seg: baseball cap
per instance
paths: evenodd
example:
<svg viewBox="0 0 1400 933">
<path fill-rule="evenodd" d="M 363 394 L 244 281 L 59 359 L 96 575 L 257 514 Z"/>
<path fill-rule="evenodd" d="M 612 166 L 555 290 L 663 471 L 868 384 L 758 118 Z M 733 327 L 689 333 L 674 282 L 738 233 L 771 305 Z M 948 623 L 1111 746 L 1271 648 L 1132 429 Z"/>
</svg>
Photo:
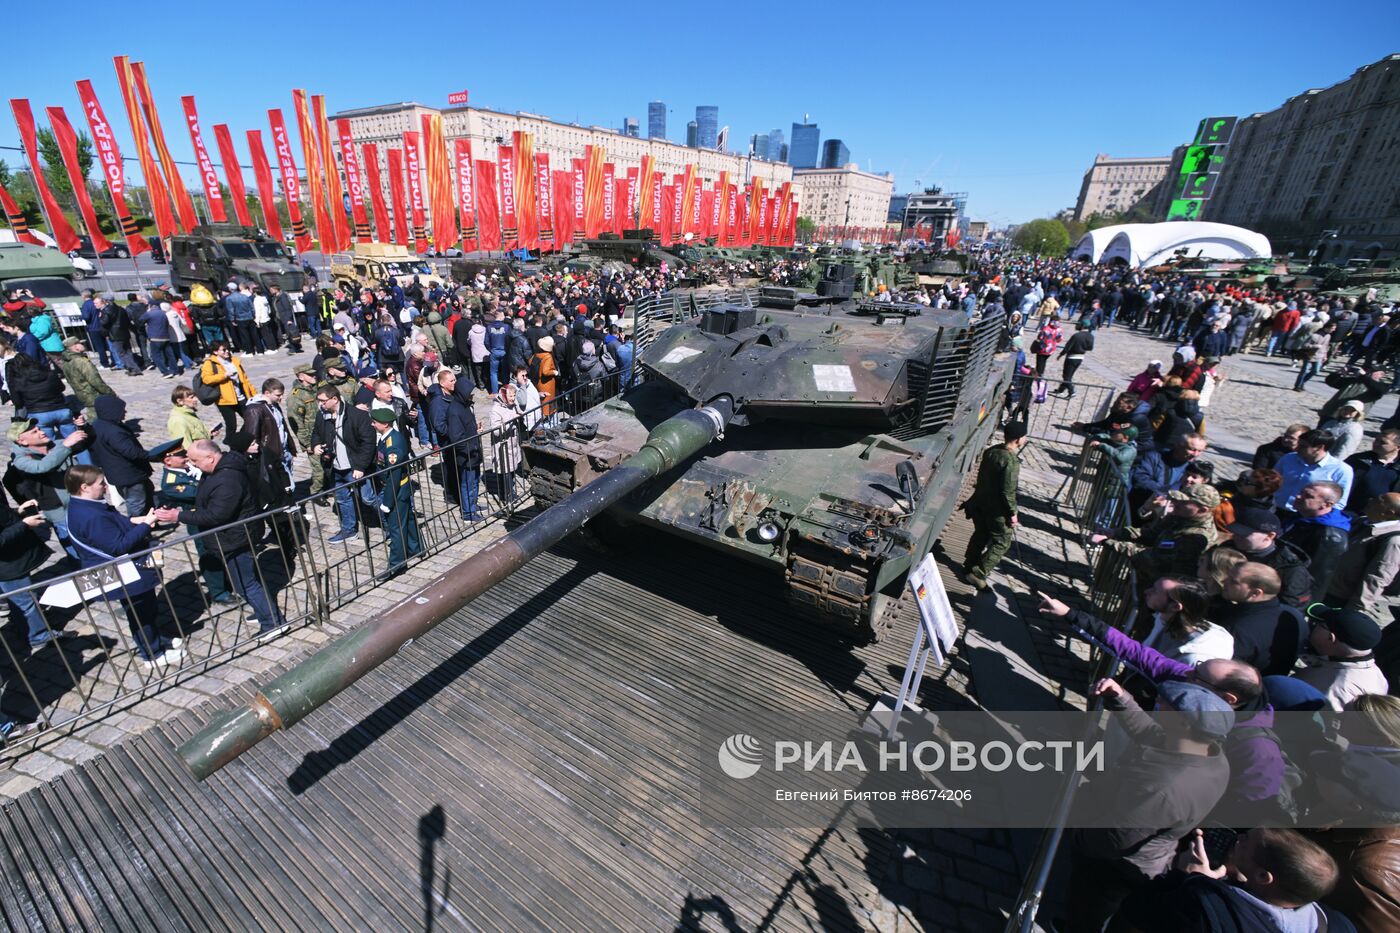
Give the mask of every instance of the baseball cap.
<svg viewBox="0 0 1400 933">
<path fill-rule="evenodd" d="M 20 436 L 26 432 L 37 426 L 38 422 L 35 419 L 29 418 L 14 421 L 9 427 L 7 431 L 7 436 L 10 441 L 17 442 Z"/>
<path fill-rule="evenodd" d="M 1187 681 L 1167 680 L 1158 684 L 1158 697 L 1164 704 L 1185 717 L 1193 732 L 1205 737 L 1216 739 L 1224 738 L 1234 726 L 1235 716 L 1234 711 L 1224 699 L 1202 686 Z"/>
<path fill-rule="evenodd" d="M 1169 492 L 1169 498 L 1178 501 L 1189 501 L 1211 510 L 1219 506 L 1221 501 L 1219 491 L 1207 484 L 1197 484 L 1182 490 L 1174 490 Z"/>
<path fill-rule="evenodd" d="M 1333 633 L 1341 643 L 1355 650 L 1366 651 L 1373 649 L 1380 643 L 1382 630 L 1377 622 L 1361 611 L 1347 608 L 1335 608 L 1319 602 L 1310 604 L 1305 611 L 1308 618 L 1317 622 Z"/>
<path fill-rule="evenodd" d="M 1345 409 L 1349 408 L 1363 414 L 1365 413 L 1365 408 L 1364 404 L 1357 400 L 1353 399 L 1343 403 L 1339 408 Z"/>
<path fill-rule="evenodd" d="M 1236 515 L 1236 521 L 1229 525 L 1227 530 L 1233 533 L 1247 534 L 1252 532 L 1277 533 L 1281 532 L 1281 525 L 1277 517 L 1272 510 L 1258 507 L 1248 507 L 1237 510 Z"/>
</svg>

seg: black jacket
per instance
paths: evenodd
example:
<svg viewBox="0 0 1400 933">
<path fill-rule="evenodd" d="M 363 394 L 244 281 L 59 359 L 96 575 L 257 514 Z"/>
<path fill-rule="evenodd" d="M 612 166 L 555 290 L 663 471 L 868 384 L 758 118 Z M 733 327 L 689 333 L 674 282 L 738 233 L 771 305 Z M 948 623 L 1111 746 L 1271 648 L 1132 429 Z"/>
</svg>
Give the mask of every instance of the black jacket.
<svg viewBox="0 0 1400 933">
<path fill-rule="evenodd" d="M 471 397 L 471 388 L 459 380 L 452 395 L 448 399 L 447 420 L 447 441 L 452 444 L 458 467 L 468 469 L 480 469 L 483 462 L 483 455 L 478 428 Z"/>
<path fill-rule="evenodd" d="M 1327 585 L 1339 559 L 1349 546 L 1349 536 L 1346 529 L 1335 524 L 1299 519 L 1293 523 L 1281 538 L 1282 542 L 1295 548 L 1308 558 L 1310 576 L 1313 583 L 1309 594 L 1315 599 L 1320 599 L 1327 591 Z"/>
<path fill-rule="evenodd" d="M 1354 476 L 1350 494 L 1348 498 L 1349 511 L 1360 513 L 1371 498 L 1391 492 L 1400 492 L 1400 457 L 1388 464 L 1380 463 L 1373 452 L 1367 451 L 1354 454 L 1346 459 L 1346 464 L 1352 467 Z"/>
<path fill-rule="evenodd" d="M 351 468 L 368 474 L 373 471 L 376 455 L 376 437 L 367 412 L 342 400 L 342 406 L 345 412 L 341 427 L 341 440 L 345 443 Z M 334 463 L 336 438 L 335 417 L 321 410 L 312 434 L 312 445 L 324 445 L 323 462 L 328 468 Z"/>
<path fill-rule="evenodd" d="M 227 451 L 221 457 L 213 472 L 199 482 L 194 507 L 180 509 L 180 521 L 198 526 L 202 530 L 210 530 L 235 523 L 257 514 L 256 507 L 247 470 L 248 463 L 245 455 L 234 451 Z M 236 525 L 218 532 L 212 536 L 225 556 L 249 550 L 253 542 L 259 538 L 261 529 L 251 534 L 244 526 Z"/>
<path fill-rule="evenodd" d="M 1246 900 L 1231 892 L 1232 883 L 1174 869 L 1137 888 L 1123 903 L 1109 927 L 1110 931 L 1129 929 L 1146 933 L 1250 933 L 1275 927 L 1265 927 L 1266 920 Z M 1317 904 L 1326 918 L 1328 933 L 1356 933 L 1356 927 L 1346 916 L 1324 904 Z"/>
<path fill-rule="evenodd" d="M 1284 447 L 1277 438 L 1257 447 L 1251 465 L 1253 469 L 1275 469 L 1278 462 L 1287 454 L 1294 451 Z"/>
<path fill-rule="evenodd" d="M 532 353 L 524 332 L 512 329 L 508 337 L 506 362 L 508 371 L 507 376 L 517 367 L 526 366 Z"/>
<path fill-rule="evenodd" d="M 1234 638 L 1234 659 L 1254 665 L 1264 675 L 1289 675 L 1303 650 L 1308 631 L 1300 612 L 1273 598 L 1260 602 L 1235 604 L 1219 599 L 1213 600 L 1209 618 L 1229 630 Z"/>
<path fill-rule="evenodd" d="M 90 452 L 95 465 L 102 469 L 108 482 L 116 487 L 133 486 L 149 479 L 152 469 L 148 453 L 140 444 L 134 432 L 124 423 L 126 403 L 115 395 L 98 396 L 94 403 L 98 418 L 91 426 L 94 438 Z"/>
<path fill-rule="evenodd" d="M 0 495 L 0 580 L 10 581 L 24 577 L 47 560 L 50 555 L 50 550 L 34 529 L 26 525 L 4 497 Z"/>
<path fill-rule="evenodd" d="M 1094 336 L 1089 330 L 1077 330 L 1068 339 L 1058 355 L 1060 359 L 1070 355 L 1081 356 L 1086 354 L 1094 349 Z"/>
<path fill-rule="evenodd" d="M 9 362 L 5 371 L 6 384 L 15 408 L 27 412 L 41 412 L 57 410 L 67 407 L 64 383 L 57 371 L 43 366 L 21 353 L 17 353 Z"/>
<path fill-rule="evenodd" d="M 1261 553 L 1245 553 L 1248 560 L 1266 565 L 1274 569 L 1281 579 L 1282 587 L 1279 598 L 1284 604 L 1301 608 L 1311 601 L 1313 595 L 1311 575 L 1308 556 L 1294 546 L 1276 538 L 1274 549 Z M 1222 546 L 1237 549 L 1229 541 Z"/>
</svg>

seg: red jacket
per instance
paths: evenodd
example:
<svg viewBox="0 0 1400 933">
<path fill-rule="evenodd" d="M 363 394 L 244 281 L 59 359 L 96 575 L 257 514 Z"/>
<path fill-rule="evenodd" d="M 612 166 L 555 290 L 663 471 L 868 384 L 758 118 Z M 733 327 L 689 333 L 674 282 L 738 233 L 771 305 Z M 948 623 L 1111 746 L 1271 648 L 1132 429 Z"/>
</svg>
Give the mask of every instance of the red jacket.
<svg viewBox="0 0 1400 933">
<path fill-rule="evenodd" d="M 8 314 L 13 315 L 28 311 L 36 311 L 44 309 L 46 306 L 42 299 L 34 298 L 29 300 L 19 299 L 5 301 L 3 304 L 3 310 Z"/>
<path fill-rule="evenodd" d="M 1279 313 L 1272 319 L 1271 325 L 1273 333 L 1280 333 L 1287 334 L 1298 325 L 1301 315 L 1301 311 L 1296 310 L 1286 310 Z"/>
</svg>

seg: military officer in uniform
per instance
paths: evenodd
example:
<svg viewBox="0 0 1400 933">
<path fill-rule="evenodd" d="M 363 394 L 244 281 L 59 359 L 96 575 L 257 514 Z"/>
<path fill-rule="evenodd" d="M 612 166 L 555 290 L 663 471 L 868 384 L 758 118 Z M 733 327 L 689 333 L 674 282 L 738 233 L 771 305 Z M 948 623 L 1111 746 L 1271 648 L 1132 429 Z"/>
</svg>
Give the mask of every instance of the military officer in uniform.
<svg viewBox="0 0 1400 933">
<path fill-rule="evenodd" d="M 162 459 L 163 467 L 157 492 L 158 505 L 171 508 L 190 508 L 194 505 L 200 479 L 199 473 L 190 465 L 182 443 L 165 452 Z M 205 538 L 197 537 L 194 542 L 202 577 L 206 584 L 211 602 L 218 604 L 228 604 L 236 601 L 230 590 L 227 577 L 216 550 L 206 547 Z M 197 525 L 187 523 L 188 532 L 193 535 L 202 531 Z"/>
<path fill-rule="evenodd" d="M 309 451 L 312 444 L 312 434 L 319 412 L 316 396 L 318 381 L 312 364 L 304 363 L 294 367 L 295 382 L 287 396 L 286 412 L 292 430 L 301 450 Z M 308 495 L 315 497 L 325 489 L 326 481 L 324 467 L 320 457 L 313 455 L 309 459 L 311 471 L 311 483 Z M 330 499 L 324 497 L 318 500 L 321 504 L 330 505 Z"/>
<path fill-rule="evenodd" d="M 404 465 L 411 457 L 403 433 L 396 427 L 397 416 L 392 408 L 376 408 L 371 413 L 371 420 L 377 435 L 377 454 L 375 483 L 378 489 L 380 513 L 390 551 L 388 576 L 396 575 L 404 570 L 408 559 L 422 553 L 415 513 L 411 475 Z"/>
<path fill-rule="evenodd" d="M 988 588 L 988 577 L 1009 548 L 1013 538 L 1012 526 L 1016 524 L 1016 499 L 1020 462 L 1018 454 L 1027 442 L 1027 425 L 1020 421 L 1011 421 L 1004 429 L 1004 443 L 990 448 L 983 454 L 973 492 L 961 507 L 973 523 L 974 529 L 970 539 L 964 564 L 966 581 L 980 591 Z"/>
</svg>

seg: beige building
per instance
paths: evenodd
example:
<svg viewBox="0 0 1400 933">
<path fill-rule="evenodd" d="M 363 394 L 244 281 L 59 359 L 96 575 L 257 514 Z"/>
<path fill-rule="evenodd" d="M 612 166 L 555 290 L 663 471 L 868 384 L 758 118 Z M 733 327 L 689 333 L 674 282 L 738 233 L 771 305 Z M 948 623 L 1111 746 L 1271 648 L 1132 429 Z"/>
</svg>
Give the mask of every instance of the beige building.
<svg viewBox="0 0 1400 933">
<path fill-rule="evenodd" d="M 329 120 L 348 119 L 358 155 L 363 156 L 362 143 L 377 143 L 380 180 L 386 203 L 391 207 L 387 155 L 388 148 L 402 148 L 402 133 L 411 130 L 421 131 L 421 114 L 441 113 L 449 151 L 458 137 L 470 138 L 474 160 L 496 160 L 499 145 L 510 145 L 514 131 L 533 133 L 534 152 L 549 154 L 552 170 L 568 169 L 573 158 L 583 159 L 586 145 L 603 146 L 608 160 L 624 178 L 627 168 L 640 167 L 643 156 L 650 154 L 669 185 L 672 176 L 683 173 L 687 163 L 696 163 L 701 180 L 712 185 L 723 171 L 728 171 L 730 182 L 742 187 L 753 178 L 762 177 L 768 191 L 794 178 L 791 166 L 708 149 L 691 148 L 659 139 L 640 139 L 609 128 L 556 122 L 542 116 L 521 112 L 510 114 L 470 107 L 439 109 L 409 102 L 344 111 L 330 116 Z M 794 197 L 801 201 L 800 188 L 794 183 Z"/>
<path fill-rule="evenodd" d="M 1280 108 L 1240 119 L 1224 158 L 1220 177 L 1203 211 L 1204 220 L 1240 225 L 1267 235 L 1277 251 L 1309 256 L 1317 249 L 1320 260 L 1334 262 L 1400 255 L 1400 53 L 1361 68 L 1343 82 L 1324 89 L 1310 89 L 1287 100 Z"/>
<path fill-rule="evenodd" d="M 990 232 L 990 223 L 986 221 L 969 221 L 967 228 L 967 235 L 969 239 L 976 241 L 985 240 Z"/>
<path fill-rule="evenodd" d="M 1154 207 L 1157 194 L 1167 177 L 1171 161 L 1171 157 L 1114 158 L 1102 153 L 1097 155 L 1093 164 L 1085 174 L 1074 212 L 1074 219 L 1084 221 L 1094 214 L 1105 216 L 1129 212 L 1138 207 L 1149 210 Z"/>
<path fill-rule="evenodd" d="M 811 219 L 817 226 L 846 226 L 872 228 L 884 228 L 888 220 L 894 180 L 891 174 L 874 174 L 860 171 L 856 163 L 848 163 L 836 169 L 794 169 L 794 189 L 801 188 L 800 216 Z"/>
</svg>

